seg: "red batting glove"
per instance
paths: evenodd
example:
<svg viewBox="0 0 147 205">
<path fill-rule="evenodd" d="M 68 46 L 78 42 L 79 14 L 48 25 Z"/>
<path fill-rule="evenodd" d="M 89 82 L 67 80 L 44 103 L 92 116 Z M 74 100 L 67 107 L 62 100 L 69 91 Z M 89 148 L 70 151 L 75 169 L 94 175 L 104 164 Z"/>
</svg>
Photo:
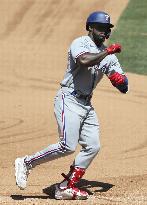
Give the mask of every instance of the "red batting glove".
<svg viewBox="0 0 147 205">
<path fill-rule="evenodd" d="M 115 72 L 115 73 L 109 76 L 109 78 L 113 86 L 116 86 L 124 83 L 125 79 L 125 75 L 120 74 L 117 72 Z"/>
<path fill-rule="evenodd" d="M 113 44 L 111 45 L 107 48 L 106 49 L 108 53 L 109 54 L 120 53 L 121 51 L 121 45 L 116 43 L 117 44 Z"/>
</svg>

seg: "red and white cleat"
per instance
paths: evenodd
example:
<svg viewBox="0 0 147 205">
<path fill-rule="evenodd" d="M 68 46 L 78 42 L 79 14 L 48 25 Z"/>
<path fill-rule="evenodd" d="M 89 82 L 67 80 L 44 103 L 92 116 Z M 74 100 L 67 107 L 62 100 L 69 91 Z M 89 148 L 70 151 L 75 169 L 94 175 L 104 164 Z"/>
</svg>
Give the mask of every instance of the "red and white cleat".
<svg viewBox="0 0 147 205">
<path fill-rule="evenodd" d="M 70 188 L 68 187 L 64 189 L 59 188 L 59 185 L 56 185 L 55 194 L 55 199 L 62 200 L 86 200 L 88 197 L 89 196 L 87 192 L 85 191 L 79 190 L 78 188 L 74 187 Z"/>
</svg>

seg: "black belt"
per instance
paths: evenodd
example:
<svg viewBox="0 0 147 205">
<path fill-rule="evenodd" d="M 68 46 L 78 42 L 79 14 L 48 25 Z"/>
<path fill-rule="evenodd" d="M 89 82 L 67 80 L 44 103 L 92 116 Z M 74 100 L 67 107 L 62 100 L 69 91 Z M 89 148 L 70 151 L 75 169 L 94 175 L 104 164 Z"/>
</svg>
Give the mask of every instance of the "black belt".
<svg viewBox="0 0 147 205">
<path fill-rule="evenodd" d="M 82 100 L 89 101 L 91 100 L 92 96 L 93 95 L 84 95 L 80 94 L 75 91 L 74 90 L 71 94 L 77 98 Z"/>
</svg>

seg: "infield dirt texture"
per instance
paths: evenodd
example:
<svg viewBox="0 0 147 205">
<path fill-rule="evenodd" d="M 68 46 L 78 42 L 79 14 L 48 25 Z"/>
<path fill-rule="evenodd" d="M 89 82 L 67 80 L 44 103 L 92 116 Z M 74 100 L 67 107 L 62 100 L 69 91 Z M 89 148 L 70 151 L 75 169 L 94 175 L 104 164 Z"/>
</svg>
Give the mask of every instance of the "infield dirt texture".
<svg viewBox="0 0 147 205">
<path fill-rule="evenodd" d="M 16 157 L 31 154 L 45 147 L 49 144 L 57 142 L 58 136 L 56 122 L 54 117 L 53 108 L 53 101 L 61 79 L 62 79 L 66 68 L 67 51 L 69 45 L 73 39 L 81 35 L 85 35 L 85 21 L 90 12 L 97 10 L 104 10 L 110 14 L 112 18 L 112 22 L 116 25 L 118 18 L 127 5 L 128 0 L 37 0 L 0 0 L 0 111 L 0 204 L 23 205 L 71 205 L 83 204 L 92 205 L 104 205 L 108 204 L 113 205 L 143 205 L 147 204 L 147 76 L 143 76 L 134 74 L 127 73 L 130 85 L 130 92 L 126 95 L 122 95 L 114 88 L 105 77 L 95 91 L 93 99 L 93 104 L 100 120 L 101 132 L 101 151 L 90 166 L 81 182 L 80 186 L 89 190 L 90 198 L 86 201 L 57 201 L 53 199 L 54 191 L 54 184 L 58 182 L 62 179 L 61 172 L 67 172 L 75 155 L 79 150 L 79 146 L 75 154 L 58 160 L 52 161 L 37 167 L 33 170 L 29 177 L 27 190 L 21 191 L 15 186 L 14 169 L 13 165 Z"/>
</svg>

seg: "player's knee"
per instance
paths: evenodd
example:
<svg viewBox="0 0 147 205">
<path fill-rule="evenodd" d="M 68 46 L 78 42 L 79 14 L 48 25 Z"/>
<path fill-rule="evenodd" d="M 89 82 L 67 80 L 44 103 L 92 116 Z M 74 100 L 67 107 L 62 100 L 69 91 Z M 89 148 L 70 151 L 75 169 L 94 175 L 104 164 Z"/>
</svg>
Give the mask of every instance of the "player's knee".
<svg viewBox="0 0 147 205">
<path fill-rule="evenodd" d="M 92 148 L 91 146 L 91 152 L 95 155 L 97 155 L 100 150 L 100 145 L 99 144 L 95 144 Z"/>
<path fill-rule="evenodd" d="M 75 152 L 75 149 L 71 147 L 69 148 L 67 148 L 66 151 L 67 153 L 71 154 Z"/>
<path fill-rule="evenodd" d="M 76 147 L 67 145 L 68 144 L 62 143 L 63 144 L 60 143 L 63 153 L 67 154 L 71 154 L 75 152 Z"/>
</svg>

